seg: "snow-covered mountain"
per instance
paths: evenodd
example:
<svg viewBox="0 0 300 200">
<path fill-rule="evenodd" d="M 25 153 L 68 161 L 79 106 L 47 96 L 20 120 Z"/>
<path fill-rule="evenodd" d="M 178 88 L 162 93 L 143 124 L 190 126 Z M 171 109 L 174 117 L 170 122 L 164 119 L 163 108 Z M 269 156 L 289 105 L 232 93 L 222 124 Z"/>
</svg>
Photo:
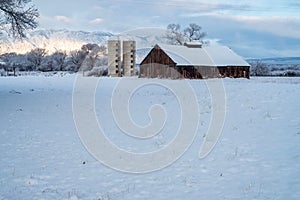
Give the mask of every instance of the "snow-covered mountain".
<svg viewBox="0 0 300 200">
<path fill-rule="evenodd" d="M 29 51 L 34 48 L 44 48 L 50 53 L 51 53 L 57 50 L 63 50 L 67 52 L 76 49 L 80 49 L 83 44 L 89 43 L 106 44 L 108 39 L 134 40 L 137 42 L 138 48 L 148 47 L 154 44 L 159 42 L 163 42 L 162 32 L 145 30 L 141 31 L 130 32 L 119 34 L 115 34 L 108 32 L 98 32 L 76 31 L 72 31 L 64 29 L 58 30 L 47 29 L 45 30 L 36 30 L 28 33 L 26 38 L 21 41 L 14 39 L 10 37 L 5 33 L 0 33 L 0 54 L 6 53 L 8 52 L 25 53 Z"/>
<path fill-rule="evenodd" d="M 21 53 L 25 53 L 29 51 L 34 48 L 44 48 L 50 53 L 56 50 L 63 50 L 68 52 L 75 49 L 79 49 L 83 44 L 89 43 L 93 43 L 104 44 L 108 38 L 112 36 L 112 34 L 107 32 L 89 32 L 79 31 L 57 30 L 37 30 L 31 32 L 27 34 L 27 38 L 22 40 L 17 40 L 10 37 L 4 33 L 0 35 L 1 46 L 0 49 L 0 53 L 12 52 Z"/>
</svg>

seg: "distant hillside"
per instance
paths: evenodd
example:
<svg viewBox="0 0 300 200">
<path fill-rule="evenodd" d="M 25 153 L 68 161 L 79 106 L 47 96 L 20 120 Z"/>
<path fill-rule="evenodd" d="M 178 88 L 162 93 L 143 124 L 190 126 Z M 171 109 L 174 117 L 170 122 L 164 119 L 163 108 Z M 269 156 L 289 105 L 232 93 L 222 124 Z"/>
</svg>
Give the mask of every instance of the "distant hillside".
<svg viewBox="0 0 300 200">
<path fill-rule="evenodd" d="M 284 66 L 295 65 L 300 65 L 300 57 L 280 57 L 278 58 L 271 58 L 255 59 L 247 59 L 247 62 L 252 63 L 260 61 L 261 62 L 265 63 L 269 65 L 280 65 Z"/>
<path fill-rule="evenodd" d="M 81 48 L 82 45 L 88 43 L 99 43 L 97 44 L 105 43 L 108 38 L 112 36 L 112 33 L 102 32 L 89 32 L 79 31 L 57 30 L 38 30 L 29 33 L 26 38 L 22 41 L 13 39 L 9 37 L 4 33 L 0 35 L 1 46 L 0 47 L 0 53 L 12 52 L 21 53 L 25 53 L 29 51 L 34 48 L 45 48 L 50 53 L 56 50 L 64 50 L 68 52 L 72 50 Z"/>
<path fill-rule="evenodd" d="M 252 68 L 255 68 L 257 62 L 260 62 L 268 68 L 268 73 L 264 75 L 275 76 L 300 76 L 300 57 L 282 57 L 280 58 L 274 58 L 254 59 L 250 59 L 246 60 L 251 64 L 252 64 Z"/>
<path fill-rule="evenodd" d="M 57 30 L 53 30 L 39 30 L 33 31 L 27 34 L 27 38 L 22 41 L 18 40 L 8 37 L 6 33 L 0 33 L 0 54 L 9 52 L 24 53 L 28 52 L 32 49 L 37 48 L 45 48 L 50 54 L 57 50 L 63 50 L 68 52 L 75 49 L 80 49 L 83 44 L 89 43 L 106 44 L 108 39 L 117 39 L 115 38 L 126 40 L 136 40 L 138 48 L 148 47 L 153 45 L 159 42 L 164 42 L 161 36 L 163 34 L 159 32 L 143 32 L 125 33 L 121 35 L 115 35 L 111 33 L 107 32 L 91 32 L 81 31 Z"/>
</svg>

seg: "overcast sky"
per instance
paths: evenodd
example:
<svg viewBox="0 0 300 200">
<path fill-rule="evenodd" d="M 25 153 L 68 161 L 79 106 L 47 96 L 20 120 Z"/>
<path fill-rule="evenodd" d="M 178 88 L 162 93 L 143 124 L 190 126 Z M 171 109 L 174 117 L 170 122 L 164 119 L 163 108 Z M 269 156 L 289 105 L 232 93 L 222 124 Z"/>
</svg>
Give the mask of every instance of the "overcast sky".
<svg viewBox="0 0 300 200">
<path fill-rule="evenodd" d="M 224 1 L 218 0 L 166 0 L 162 1 L 154 0 L 149 1 L 133 0 L 54 0 L 48 1 L 36 0 L 32 0 L 39 10 L 40 14 L 40 28 L 45 28 L 60 29 L 64 28 L 72 30 L 97 31 L 107 31 L 115 33 L 148 27 L 165 28 L 170 23 L 180 23 L 183 27 L 191 23 L 196 23 L 202 26 L 203 30 L 207 33 L 207 38 L 212 39 L 230 47 L 245 57 L 300 56 L 300 0 L 228 0 Z"/>
</svg>

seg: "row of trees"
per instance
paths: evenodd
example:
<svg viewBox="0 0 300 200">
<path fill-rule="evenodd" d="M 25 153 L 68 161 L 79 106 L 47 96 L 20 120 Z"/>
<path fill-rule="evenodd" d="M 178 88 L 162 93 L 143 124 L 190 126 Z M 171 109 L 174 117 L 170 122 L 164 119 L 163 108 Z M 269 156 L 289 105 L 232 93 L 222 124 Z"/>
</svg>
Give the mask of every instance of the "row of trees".
<svg viewBox="0 0 300 200">
<path fill-rule="evenodd" d="M 251 67 L 250 70 L 251 68 L 251 75 L 254 76 L 265 76 L 270 75 L 270 71 L 268 66 L 266 66 L 268 65 L 262 62 L 258 61 L 254 63 L 250 63 Z"/>
<path fill-rule="evenodd" d="M 3 68 L 7 71 L 16 71 L 17 68 L 20 71 L 71 71 L 76 72 L 79 70 L 85 71 L 89 71 L 96 67 L 101 67 L 106 70 L 108 63 L 106 53 L 106 47 L 95 44 L 87 44 L 82 46 L 80 50 L 76 50 L 72 51 L 68 54 L 64 51 L 57 51 L 51 54 L 47 54 L 46 50 L 42 48 L 37 48 L 32 50 L 26 54 L 7 53 L 0 56 L 0 58 L 2 61 Z"/>
<path fill-rule="evenodd" d="M 251 75 L 254 76 L 300 76 L 300 65 L 295 64 L 291 65 L 287 65 L 279 67 L 275 64 L 267 64 L 260 61 L 255 62 L 251 63 L 250 62 L 251 68 Z"/>
</svg>

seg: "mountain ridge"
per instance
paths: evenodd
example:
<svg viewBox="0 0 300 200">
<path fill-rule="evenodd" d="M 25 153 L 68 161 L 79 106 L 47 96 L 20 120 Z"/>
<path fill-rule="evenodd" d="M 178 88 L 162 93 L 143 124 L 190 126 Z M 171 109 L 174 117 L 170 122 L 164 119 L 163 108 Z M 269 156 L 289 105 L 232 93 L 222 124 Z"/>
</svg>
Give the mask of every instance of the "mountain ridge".
<svg viewBox="0 0 300 200">
<path fill-rule="evenodd" d="M 107 40 L 111 39 L 130 40 L 136 40 L 138 48 L 142 49 L 146 47 L 150 47 L 157 43 L 166 43 L 165 39 L 161 36 L 165 33 L 150 29 L 152 30 L 143 29 L 130 33 L 116 34 L 108 32 L 102 31 L 83 31 L 81 30 L 77 31 L 65 29 L 39 29 L 27 33 L 27 37 L 21 41 L 10 37 L 4 32 L 0 32 L 0 54 L 12 52 L 24 54 L 35 48 L 45 48 L 49 54 L 54 52 L 58 50 L 66 51 L 67 53 L 73 50 L 79 49 L 85 44 L 90 43 L 94 43 L 106 45 Z M 248 62 L 255 62 L 259 61 L 271 64 L 300 64 L 300 57 L 274 57 L 272 58 L 252 58 L 244 59 Z"/>
<path fill-rule="evenodd" d="M 114 34 L 109 32 L 95 31 L 91 32 L 87 31 L 73 31 L 65 29 L 42 29 L 33 31 L 27 33 L 27 37 L 22 40 L 19 40 L 11 38 L 4 32 L 0 33 L 0 54 L 13 52 L 17 53 L 22 54 L 26 53 L 35 48 L 42 48 L 47 49 L 48 53 L 52 53 L 58 50 L 69 52 L 73 50 L 80 49 L 84 44 L 91 43 L 101 44 L 106 45 L 108 39 L 135 40 L 139 47 L 149 47 L 158 42 L 162 42 L 163 38 L 160 37 L 160 32 L 156 35 L 151 34 L 135 35 L 134 33 Z"/>
<path fill-rule="evenodd" d="M 261 62 L 269 64 L 280 64 L 284 65 L 291 64 L 300 64 L 300 57 L 270 57 L 268 58 L 256 58 L 246 59 L 247 62 Z"/>
<path fill-rule="evenodd" d="M 109 37 L 113 36 L 113 34 L 108 32 L 97 32 L 75 31 L 71 31 L 64 29 L 57 30 L 51 29 L 40 29 L 27 33 L 27 37 L 22 40 L 18 40 L 10 37 L 5 33 L 0 34 L 0 39 L 1 43 L 0 50 L 0 54 L 11 52 L 19 53 L 21 54 L 26 53 L 35 48 L 45 48 L 49 53 L 53 52 L 57 50 L 67 51 L 68 52 L 76 49 L 80 49 L 83 44 L 90 43 L 95 43 L 102 44 L 106 42 Z"/>
</svg>

